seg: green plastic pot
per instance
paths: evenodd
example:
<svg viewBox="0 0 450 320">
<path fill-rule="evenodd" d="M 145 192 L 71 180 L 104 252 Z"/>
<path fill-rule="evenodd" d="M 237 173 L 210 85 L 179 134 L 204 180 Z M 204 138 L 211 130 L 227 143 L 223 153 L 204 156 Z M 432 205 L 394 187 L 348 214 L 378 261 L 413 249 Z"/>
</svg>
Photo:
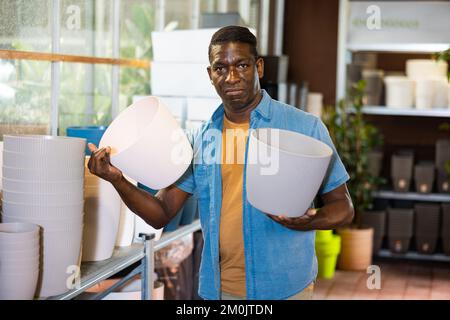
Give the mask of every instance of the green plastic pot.
<svg viewBox="0 0 450 320">
<path fill-rule="evenodd" d="M 337 261 L 338 256 L 340 252 L 341 246 L 341 239 L 339 235 L 333 235 L 331 241 L 325 242 L 316 242 L 316 253 L 318 261 L 318 278 L 330 279 L 334 277 Z"/>
<path fill-rule="evenodd" d="M 317 230 L 316 233 L 316 243 L 319 242 L 328 242 L 332 240 L 333 234 L 333 230 Z"/>
</svg>

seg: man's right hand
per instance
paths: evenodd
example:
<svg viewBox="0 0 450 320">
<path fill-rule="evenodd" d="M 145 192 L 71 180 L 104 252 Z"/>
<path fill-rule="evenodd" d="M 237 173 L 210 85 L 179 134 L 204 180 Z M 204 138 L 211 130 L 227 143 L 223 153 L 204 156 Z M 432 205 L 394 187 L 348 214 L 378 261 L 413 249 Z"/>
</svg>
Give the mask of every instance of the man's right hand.
<svg viewBox="0 0 450 320">
<path fill-rule="evenodd" d="M 90 159 L 88 163 L 88 167 L 91 173 L 113 184 L 120 181 L 122 179 L 123 175 L 121 171 L 110 163 L 110 158 L 111 148 L 109 147 L 99 149 L 93 144 L 89 142 L 88 146 L 91 153 Z"/>
</svg>

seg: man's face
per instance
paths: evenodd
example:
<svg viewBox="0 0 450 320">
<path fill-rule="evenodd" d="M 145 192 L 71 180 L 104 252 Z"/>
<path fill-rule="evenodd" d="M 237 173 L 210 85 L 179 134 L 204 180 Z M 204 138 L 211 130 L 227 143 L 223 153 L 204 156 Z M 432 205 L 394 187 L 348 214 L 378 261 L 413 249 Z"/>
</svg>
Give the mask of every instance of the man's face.
<svg viewBox="0 0 450 320">
<path fill-rule="evenodd" d="M 263 75 L 263 62 L 262 57 L 255 61 L 255 57 L 251 52 L 249 45 L 245 43 L 233 42 L 211 46 L 210 65 L 208 68 L 209 75 L 218 94 L 221 98 L 225 106 L 235 111 L 243 109 L 254 100 L 255 96 L 260 92 L 260 85 L 259 80 Z"/>
</svg>

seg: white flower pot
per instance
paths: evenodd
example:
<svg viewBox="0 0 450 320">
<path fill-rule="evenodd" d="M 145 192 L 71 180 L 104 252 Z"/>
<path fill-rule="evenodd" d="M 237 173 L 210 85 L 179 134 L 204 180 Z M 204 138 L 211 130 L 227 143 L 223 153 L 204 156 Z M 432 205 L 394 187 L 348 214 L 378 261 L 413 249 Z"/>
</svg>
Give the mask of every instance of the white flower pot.
<svg viewBox="0 0 450 320">
<path fill-rule="evenodd" d="M 167 187 L 179 179 L 189 166 L 191 162 L 193 153 L 192 148 L 184 132 L 158 97 L 147 97 L 133 104 L 122 112 L 112 123 L 104 134 L 100 143 L 100 147 L 110 146 L 112 148 L 111 163 L 131 178 L 157 190 Z"/>
<path fill-rule="evenodd" d="M 265 213 L 290 217 L 296 217 L 304 215 L 312 203 L 321 185 L 327 171 L 333 152 L 327 144 L 305 135 L 290 131 L 268 128 L 253 130 L 250 134 L 246 178 L 247 198 L 252 205 Z"/>
</svg>

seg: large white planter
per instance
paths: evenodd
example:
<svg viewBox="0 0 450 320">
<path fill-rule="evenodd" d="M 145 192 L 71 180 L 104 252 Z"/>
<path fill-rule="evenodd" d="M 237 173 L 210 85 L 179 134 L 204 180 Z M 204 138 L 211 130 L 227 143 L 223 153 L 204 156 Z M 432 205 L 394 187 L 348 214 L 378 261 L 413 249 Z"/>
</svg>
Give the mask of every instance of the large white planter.
<svg viewBox="0 0 450 320">
<path fill-rule="evenodd" d="M 412 108 L 414 105 L 414 80 L 401 76 L 388 76 L 384 79 L 386 87 L 386 106 L 393 108 Z"/>
<path fill-rule="evenodd" d="M 85 215 L 85 226 L 83 236 L 83 240 L 82 261 L 99 261 L 109 259 L 113 253 L 119 228 L 121 209 L 121 198 L 111 183 L 97 177 L 99 183 L 94 186 L 86 185 L 85 190 L 85 203 L 84 207 Z"/>
<path fill-rule="evenodd" d="M 208 51 L 208 47 L 211 40 L 212 36 L 218 29 L 212 29 L 179 30 L 171 31 L 154 31 L 151 35 L 152 38 L 153 60 L 160 62 L 178 62 L 201 63 L 209 63 Z M 189 51 L 185 49 L 189 47 Z"/>
<path fill-rule="evenodd" d="M 447 77 L 448 67 L 447 62 L 443 61 L 437 61 L 429 59 L 411 59 L 406 61 L 406 74 L 408 78 L 413 79 L 417 79 Z"/>
<path fill-rule="evenodd" d="M 167 187 L 179 179 L 190 165 L 193 153 L 192 148 L 184 132 L 159 98 L 153 97 L 147 97 L 133 104 L 123 111 L 110 125 L 100 141 L 100 147 L 110 146 L 112 148 L 111 163 L 132 179 L 157 190 Z"/>
<path fill-rule="evenodd" d="M 210 81 L 207 71 L 208 63 L 191 63 L 169 62 L 153 62 L 151 70 L 151 85 L 152 95 L 157 96 L 184 96 L 195 97 L 218 98 L 219 97 Z"/>
<path fill-rule="evenodd" d="M 326 174 L 333 151 L 328 145 L 311 137 L 291 131 L 263 128 L 250 132 L 246 180 L 247 196 L 248 200 L 253 206 L 266 213 L 291 217 L 295 217 L 304 215 L 314 199 Z"/>
</svg>

